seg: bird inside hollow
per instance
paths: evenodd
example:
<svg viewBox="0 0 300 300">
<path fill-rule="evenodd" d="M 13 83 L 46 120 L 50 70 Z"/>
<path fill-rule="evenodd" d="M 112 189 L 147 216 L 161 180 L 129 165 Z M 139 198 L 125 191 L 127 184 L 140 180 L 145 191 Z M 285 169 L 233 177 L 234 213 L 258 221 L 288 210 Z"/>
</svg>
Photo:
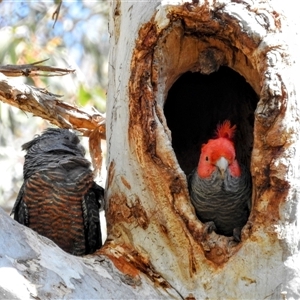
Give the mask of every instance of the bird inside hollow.
<svg viewBox="0 0 300 300">
<path fill-rule="evenodd" d="M 102 246 L 101 231 L 99 215 L 99 210 L 103 200 L 104 190 L 94 182 L 93 172 L 90 168 L 90 162 L 84 157 L 85 151 L 77 135 L 67 129 L 55 128 L 48 128 L 41 135 L 26 143 L 21 148 L 26 151 L 23 173 L 24 181 L 18 195 L 12 211 L 15 220 L 53 241 L 66 252 L 78 256 L 93 253 Z"/>
<path fill-rule="evenodd" d="M 189 189 L 191 201 L 195 209 L 196 214 L 200 221 L 207 224 L 210 231 L 214 230 L 216 233 L 227 236 L 233 236 L 235 241 L 240 242 L 241 238 L 241 231 L 248 219 L 250 211 L 251 203 L 252 183 L 249 169 L 237 161 L 234 140 L 234 134 L 237 126 L 233 125 L 227 120 L 217 126 L 216 136 L 202 146 L 198 166 L 189 176 Z"/>
</svg>

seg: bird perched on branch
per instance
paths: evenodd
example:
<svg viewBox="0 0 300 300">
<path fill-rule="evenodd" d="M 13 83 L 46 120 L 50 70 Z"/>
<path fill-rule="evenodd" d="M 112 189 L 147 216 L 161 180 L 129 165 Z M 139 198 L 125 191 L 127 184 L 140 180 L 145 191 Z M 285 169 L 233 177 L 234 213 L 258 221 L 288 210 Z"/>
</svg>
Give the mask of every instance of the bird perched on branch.
<svg viewBox="0 0 300 300">
<path fill-rule="evenodd" d="M 104 189 L 94 182 L 93 173 L 90 168 L 90 162 L 84 158 L 85 151 L 79 140 L 78 136 L 66 129 L 49 128 L 41 135 L 36 137 L 31 141 L 23 145 L 22 149 L 26 151 L 23 174 L 24 182 L 20 190 L 13 208 L 14 219 L 52 240 L 65 251 L 75 255 L 82 255 L 92 253 L 102 246 L 99 213 L 100 204 L 103 200 Z"/>
<path fill-rule="evenodd" d="M 202 222 L 207 223 L 210 231 L 215 230 L 216 233 L 228 236 L 233 236 L 236 241 L 240 241 L 242 228 L 246 223 L 249 215 L 251 202 L 251 178 L 249 170 L 243 165 L 238 162 L 236 158 L 236 151 L 234 141 L 234 137 L 236 126 L 231 126 L 230 121 L 226 120 L 222 124 L 218 125 L 215 138 L 208 140 L 208 142 L 202 146 L 200 157 L 197 169 L 193 171 L 189 178 L 189 188 L 191 200 L 195 208 L 197 216 Z"/>
</svg>

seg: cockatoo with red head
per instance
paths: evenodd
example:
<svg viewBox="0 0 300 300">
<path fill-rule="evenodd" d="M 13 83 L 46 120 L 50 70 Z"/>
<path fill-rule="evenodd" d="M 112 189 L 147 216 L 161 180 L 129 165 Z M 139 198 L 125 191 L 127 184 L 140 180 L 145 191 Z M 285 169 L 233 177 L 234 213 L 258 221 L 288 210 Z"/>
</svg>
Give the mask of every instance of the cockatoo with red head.
<svg viewBox="0 0 300 300">
<path fill-rule="evenodd" d="M 197 217 L 204 223 L 208 223 L 210 230 L 215 230 L 216 233 L 228 236 L 233 236 L 236 241 L 240 241 L 241 237 L 241 230 L 248 220 L 250 209 L 252 185 L 250 172 L 246 167 L 237 161 L 234 141 L 234 137 L 236 126 L 232 126 L 229 120 L 227 120 L 217 126 L 216 136 L 202 146 L 198 166 L 192 173 L 189 178 L 189 188 L 192 205 L 195 207 Z"/>
</svg>

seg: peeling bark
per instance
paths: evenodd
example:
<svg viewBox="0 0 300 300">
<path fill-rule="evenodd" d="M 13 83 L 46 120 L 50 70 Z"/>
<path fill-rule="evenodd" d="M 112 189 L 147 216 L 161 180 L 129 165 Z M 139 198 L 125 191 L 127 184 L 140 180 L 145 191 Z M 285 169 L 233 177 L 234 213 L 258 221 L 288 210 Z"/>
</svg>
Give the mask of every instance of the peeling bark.
<svg viewBox="0 0 300 300">
<path fill-rule="evenodd" d="M 59 127 L 66 128 L 75 129 L 81 132 L 89 138 L 89 145 L 95 176 L 101 171 L 102 162 L 101 139 L 106 139 L 105 126 L 105 118 L 101 113 L 94 109 L 93 113 L 88 112 L 75 106 L 59 100 L 59 96 L 51 93 L 46 90 L 14 81 L 13 79 L 6 77 L 0 72 L 0 101 L 7 103 L 24 111 L 29 112 L 36 116 L 40 117 Z M 18 76 L 27 72 L 27 76 L 39 75 L 35 73 L 39 71 L 52 72 L 63 72 L 63 69 L 53 68 L 45 66 L 37 66 L 34 64 L 2 67 L 4 71 L 12 76 Z"/>
<path fill-rule="evenodd" d="M 30 112 L 34 115 L 42 118 L 59 127 L 75 129 L 84 133 L 84 135 L 88 136 L 96 129 L 104 140 L 105 138 L 105 118 L 96 110 L 93 115 L 81 109 L 59 100 L 57 95 L 52 94 L 46 90 L 27 85 L 22 83 L 18 83 L 12 79 L 6 77 L 0 73 L 0 100 L 3 102 L 16 107 L 24 111 Z"/>
</svg>

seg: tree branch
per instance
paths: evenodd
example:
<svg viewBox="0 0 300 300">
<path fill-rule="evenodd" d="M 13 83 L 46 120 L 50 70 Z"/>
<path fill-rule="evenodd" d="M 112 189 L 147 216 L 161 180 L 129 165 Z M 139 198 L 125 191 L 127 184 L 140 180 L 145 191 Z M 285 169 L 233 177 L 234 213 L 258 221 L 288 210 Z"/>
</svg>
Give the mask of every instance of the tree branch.
<svg viewBox="0 0 300 300">
<path fill-rule="evenodd" d="M 168 298 L 179 299 L 180 297 L 174 289 L 170 287 L 165 288 L 160 286 L 155 287 L 146 275 L 137 269 L 133 275 L 121 272 L 113 261 L 117 259 L 112 259 L 101 249 L 94 254 L 81 257 L 76 257 L 65 252 L 48 239 L 39 235 L 30 229 L 14 221 L 0 208 L 0 286 L 0 299 L 7 299 L 96 299 L 164 299 Z M 105 251 L 110 252 L 109 246 Z M 111 252 L 113 257 L 114 248 Z"/>
<path fill-rule="evenodd" d="M 60 11 L 62 3 L 62 0 L 60 0 L 57 7 L 52 16 L 52 20 L 54 20 L 53 28 L 54 28 L 59 16 Z"/>
<path fill-rule="evenodd" d="M 13 106 L 17 107 L 22 110 L 33 114 L 47 120 L 51 123 L 59 127 L 66 128 L 73 128 L 83 133 L 83 135 L 88 136 L 95 130 L 99 131 L 101 138 L 105 140 L 105 117 L 99 112 L 95 110 L 93 114 L 91 114 L 81 109 L 59 100 L 57 95 L 51 93 L 44 89 L 35 87 L 22 83 L 18 83 L 11 79 L 0 73 L 0 100 Z"/>
<path fill-rule="evenodd" d="M 45 60 L 35 62 L 30 64 L 16 65 L 10 65 L 0 66 L 0 70 L 4 75 L 12 77 L 23 76 L 29 77 L 40 76 L 50 77 L 55 76 L 62 76 L 66 75 L 70 73 L 74 73 L 76 71 L 73 69 L 59 68 L 55 67 L 40 65 L 39 64 L 44 62 L 48 60 L 49 59 L 45 59 Z M 45 73 L 40 73 L 37 71 L 47 72 L 47 74 Z"/>
</svg>

